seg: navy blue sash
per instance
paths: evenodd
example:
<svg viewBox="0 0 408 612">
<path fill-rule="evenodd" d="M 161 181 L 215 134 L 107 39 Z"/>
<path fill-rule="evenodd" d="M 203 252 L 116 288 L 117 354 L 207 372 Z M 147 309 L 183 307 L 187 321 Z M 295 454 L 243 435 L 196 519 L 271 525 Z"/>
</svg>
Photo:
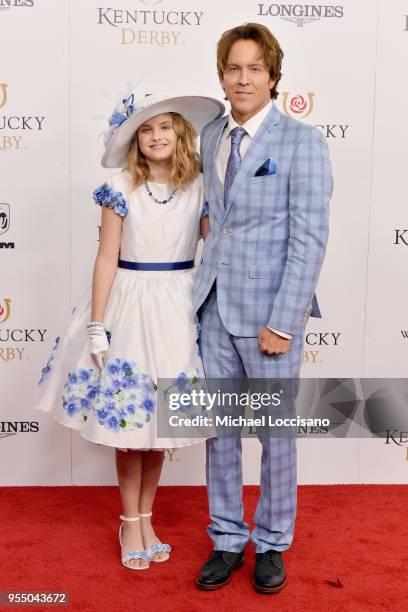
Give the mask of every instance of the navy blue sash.
<svg viewBox="0 0 408 612">
<path fill-rule="evenodd" d="M 158 271 L 179 270 L 188 269 L 194 267 L 194 260 L 191 260 L 179 262 L 161 262 L 157 263 L 143 262 L 131 262 L 118 259 L 118 267 L 131 270 L 150 271 Z"/>
</svg>

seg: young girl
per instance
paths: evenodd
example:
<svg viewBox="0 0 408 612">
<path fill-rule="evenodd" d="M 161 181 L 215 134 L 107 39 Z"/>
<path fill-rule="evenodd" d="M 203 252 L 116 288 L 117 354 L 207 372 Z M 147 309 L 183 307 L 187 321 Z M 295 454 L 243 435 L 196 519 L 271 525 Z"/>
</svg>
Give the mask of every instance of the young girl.
<svg viewBox="0 0 408 612">
<path fill-rule="evenodd" d="M 200 235 L 205 236 L 208 229 L 208 213 L 203 206 L 203 191 L 196 145 L 196 131 L 223 113 L 224 106 L 215 99 L 196 96 L 169 98 L 147 96 L 137 104 L 133 94 L 118 105 L 110 118 L 102 164 L 106 167 L 125 167 L 94 192 L 94 201 L 102 207 L 100 246 L 95 262 L 92 287 L 76 308 L 64 337 L 56 340 L 52 354 L 42 374 L 40 395 L 36 408 L 53 413 L 61 424 L 80 431 L 87 440 L 116 448 L 116 465 L 123 508 L 122 523 L 119 530 L 122 564 L 131 569 L 142 570 L 149 568 L 149 562 L 162 562 L 169 558 L 170 545 L 159 542 L 151 523 L 152 507 L 163 463 L 165 448 L 176 448 L 194 443 L 200 439 L 157 438 L 157 382 L 160 377 L 183 383 L 203 374 L 196 343 L 197 332 L 193 317 L 191 298 L 194 260 Z"/>
</svg>

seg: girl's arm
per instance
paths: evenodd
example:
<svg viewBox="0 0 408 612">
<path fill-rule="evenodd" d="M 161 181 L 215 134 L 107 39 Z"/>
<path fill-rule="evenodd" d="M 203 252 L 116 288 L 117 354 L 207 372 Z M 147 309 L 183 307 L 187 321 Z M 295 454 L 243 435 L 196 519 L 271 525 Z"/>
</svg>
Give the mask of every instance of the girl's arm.
<svg viewBox="0 0 408 612">
<path fill-rule="evenodd" d="M 116 274 L 121 241 L 122 227 L 123 219 L 112 209 L 106 206 L 102 206 L 102 213 L 100 243 L 94 266 L 92 286 L 92 302 L 91 321 L 103 322 L 106 308 L 114 278 Z"/>
<path fill-rule="evenodd" d="M 200 234 L 204 241 L 205 241 L 209 231 L 209 217 L 207 216 L 200 219 Z"/>
</svg>

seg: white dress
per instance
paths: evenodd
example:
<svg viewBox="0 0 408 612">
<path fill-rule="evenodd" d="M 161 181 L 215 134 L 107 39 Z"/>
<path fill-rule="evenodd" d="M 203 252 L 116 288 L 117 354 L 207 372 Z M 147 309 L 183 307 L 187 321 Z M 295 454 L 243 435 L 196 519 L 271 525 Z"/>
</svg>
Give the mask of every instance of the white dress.
<svg viewBox="0 0 408 612">
<path fill-rule="evenodd" d="M 36 408 L 53 414 L 58 422 L 72 429 L 80 430 L 83 437 L 93 442 L 114 447 L 134 449 L 175 448 L 202 441 L 204 437 L 157 437 L 158 400 L 157 379 L 169 379 L 172 389 L 182 389 L 204 377 L 198 346 L 198 331 L 192 308 L 192 287 L 195 269 L 144 271 L 118 268 L 111 290 L 103 322 L 111 335 L 107 361 L 101 373 L 90 358 L 87 325 L 91 316 L 91 288 L 87 291 L 75 310 L 64 335 L 55 341 L 51 356 L 42 374 Z M 154 202 L 148 195 L 144 185 L 132 191 L 129 172 L 123 171 L 115 175 L 93 193 L 96 202 L 113 208 L 123 219 L 120 259 L 129 262 L 177 262 L 194 260 L 200 235 L 200 218 L 206 214 L 203 210 L 203 187 L 201 174 L 183 190 L 178 190 L 174 198 L 164 205 Z M 158 200 L 168 199 L 170 192 L 168 185 L 151 182 L 150 188 Z"/>
</svg>

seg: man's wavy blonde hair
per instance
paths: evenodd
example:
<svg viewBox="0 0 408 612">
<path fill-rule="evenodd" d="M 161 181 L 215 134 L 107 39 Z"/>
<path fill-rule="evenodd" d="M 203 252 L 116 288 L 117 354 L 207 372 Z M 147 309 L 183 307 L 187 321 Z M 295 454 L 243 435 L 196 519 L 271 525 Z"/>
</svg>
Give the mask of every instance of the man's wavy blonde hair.
<svg viewBox="0 0 408 612">
<path fill-rule="evenodd" d="M 269 72 L 271 80 L 275 82 L 274 86 L 270 91 L 270 97 L 275 100 L 278 96 L 277 86 L 282 76 L 281 67 L 284 54 L 277 40 L 266 26 L 256 23 L 246 23 L 223 33 L 217 45 L 217 67 L 219 78 L 222 81 L 224 77 L 224 72 L 227 66 L 229 53 L 233 44 L 240 40 L 252 40 L 258 44 L 265 64 Z"/>
<path fill-rule="evenodd" d="M 197 133 L 191 124 L 181 114 L 174 112 L 170 112 L 165 114 L 171 115 L 174 130 L 177 136 L 175 149 L 170 160 L 170 187 L 178 189 L 182 189 L 195 178 L 197 177 L 200 171 L 200 158 L 196 150 Z M 139 146 L 136 132 L 132 140 L 127 156 L 127 162 L 126 167 L 132 177 L 134 190 L 138 187 L 146 180 L 151 178 L 147 161 L 141 151 Z"/>
</svg>

